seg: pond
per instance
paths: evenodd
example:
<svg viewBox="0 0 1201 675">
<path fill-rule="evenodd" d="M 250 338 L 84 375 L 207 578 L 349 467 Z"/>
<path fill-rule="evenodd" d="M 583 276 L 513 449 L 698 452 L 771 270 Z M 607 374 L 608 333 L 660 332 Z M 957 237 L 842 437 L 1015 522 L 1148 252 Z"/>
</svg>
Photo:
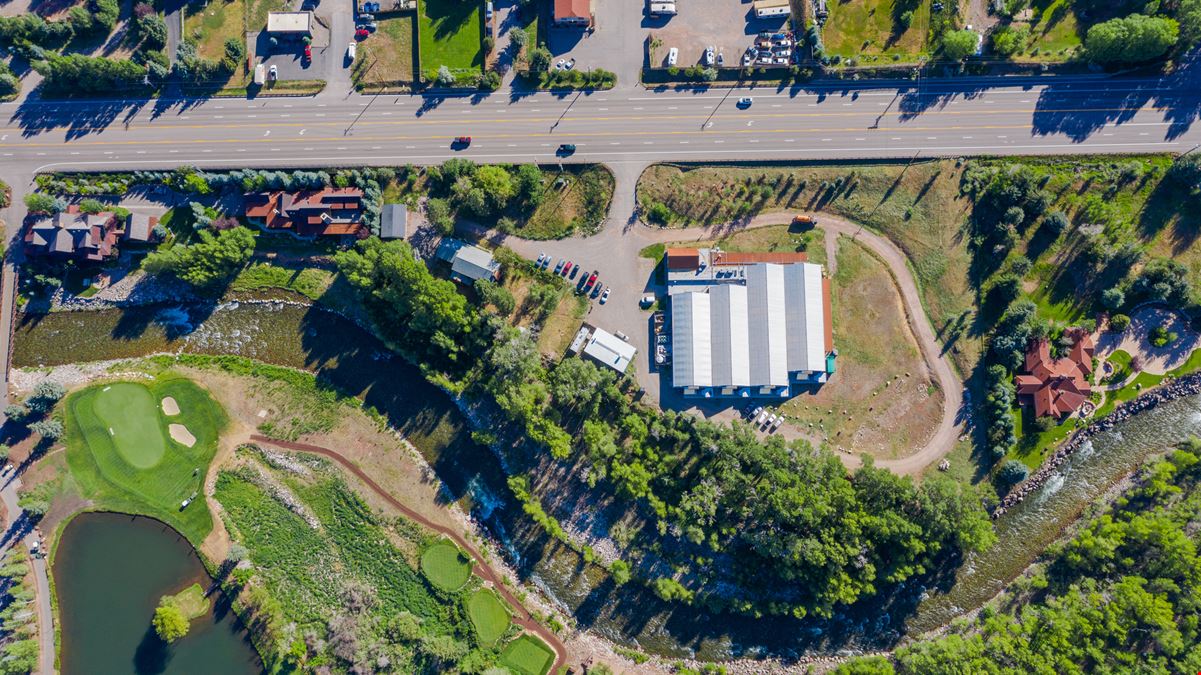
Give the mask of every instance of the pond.
<svg viewBox="0 0 1201 675">
<path fill-rule="evenodd" d="M 149 518 L 110 513 L 82 513 L 67 524 L 58 543 L 53 570 L 61 624 L 60 669 L 63 675 L 106 673 L 136 673 L 144 675 L 163 673 L 191 673 L 254 674 L 264 670 L 246 631 L 222 595 L 211 596 L 213 607 L 207 615 L 193 621 L 188 635 L 169 646 L 157 639 L 150 622 L 160 598 L 197 582 L 207 589 L 212 581 L 187 539 L 163 523 Z"/>
<path fill-rule="evenodd" d="M 473 442 L 464 419 L 449 397 L 425 381 L 418 370 L 389 352 L 366 331 L 330 312 L 297 306 L 229 303 L 221 306 L 64 313 L 21 319 L 14 346 L 14 365 L 20 367 L 138 357 L 151 353 L 181 351 L 214 354 L 236 354 L 315 372 L 321 380 L 358 395 L 381 412 L 415 444 L 462 506 L 473 511 L 505 546 L 518 572 L 554 598 L 580 625 L 619 644 L 670 657 L 693 657 L 709 660 L 777 655 L 785 659 L 815 652 L 890 648 L 902 634 L 920 634 L 980 605 L 1013 579 L 1093 501 L 1146 457 L 1201 430 L 1201 398 L 1182 399 L 1139 416 L 1097 436 L 1039 490 L 997 522 L 999 544 L 984 555 L 971 558 L 943 579 L 949 592 L 929 594 L 915 579 L 884 597 L 826 621 L 733 617 L 665 604 L 637 584 L 618 586 L 564 545 L 545 536 L 512 499 L 498 461 L 489 450 Z"/>
</svg>

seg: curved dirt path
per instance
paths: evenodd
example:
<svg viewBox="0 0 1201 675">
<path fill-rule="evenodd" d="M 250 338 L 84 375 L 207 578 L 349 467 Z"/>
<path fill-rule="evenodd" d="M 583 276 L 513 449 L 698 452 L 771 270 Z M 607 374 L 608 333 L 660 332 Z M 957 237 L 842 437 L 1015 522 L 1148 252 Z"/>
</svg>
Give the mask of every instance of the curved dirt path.
<svg viewBox="0 0 1201 675">
<path fill-rule="evenodd" d="M 960 412 L 963 406 L 964 392 L 963 384 L 950 360 L 942 351 L 921 300 L 921 296 L 904 252 L 890 240 L 856 223 L 821 212 L 811 212 L 820 228 L 826 232 L 827 246 L 839 235 L 850 237 L 866 247 L 882 259 L 887 266 L 900 292 L 908 323 L 921 351 L 926 372 L 932 381 L 937 382 L 944 395 L 944 410 L 938 425 L 924 446 L 911 455 L 897 459 L 881 459 L 874 461 L 876 466 L 887 468 L 898 474 L 918 475 L 929 465 L 939 460 L 953 449 L 963 428 Z M 757 215 L 749 221 L 698 228 L 674 229 L 656 229 L 644 228 L 637 240 L 658 243 L 710 240 L 728 236 L 742 230 L 781 224 L 790 220 L 798 211 L 777 211 Z M 856 467 L 862 463 L 859 455 L 838 454 L 849 467 Z"/>
<path fill-rule="evenodd" d="M 353 474 L 381 498 L 408 518 L 450 538 L 476 560 L 475 574 L 492 584 L 493 588 L 504 597 L 513 610 L 513 622 L 542 638 L 556 653 L 555 661 L 548 673 L 556 673 L 567 661 L 567 650 L 565 644 L 552 632 L 534 619 L 512 592 L 503 582 L 501 576 L 489 565 L 481 554 L 463 537 L 451 529 L 435 523 L 400 502 L 380 486 L 359 467 L 348 459 L 336 452 L 319 446 L 302 443 L 277 440 L 256 434 L 251 436 L 252 441 L 284 449 L 319 455 L 331 459 Z"/>
</svg>

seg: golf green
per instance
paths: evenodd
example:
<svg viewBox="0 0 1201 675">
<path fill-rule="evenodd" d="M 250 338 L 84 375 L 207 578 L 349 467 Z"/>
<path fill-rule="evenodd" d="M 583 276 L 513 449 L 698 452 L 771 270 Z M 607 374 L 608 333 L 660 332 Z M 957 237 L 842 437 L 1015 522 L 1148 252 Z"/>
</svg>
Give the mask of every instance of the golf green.
<svg viewBox="0 0 1201 675">
<path fill-rule="evenodd" d="M 147 469 L 157 465 L 165 453 L 167 445 L 160 423 L 160 411 L 158 402 L 144 385 L 126 382 L 106 385 L 95 395 L 92 404 L 94 413 L 109 434 L 113 444 L 123 459 L 136 468 Z"/>
<path fill-rule="evenodd" d="M 212 528 L 212 519 L 200 493 L 204 478 L 217 449 L 219 434 L 227 421 L 223 410 L 204 389 L 184 378 L 165 374 L 145 382 L 114 382 L 94 385 L 71 394 L 66 401 L 67 462 L 83 496 L 90 500 L 95 508 L 152 516 L 170 524 L 198 545 Z M 182 424 L 196 439 L 191 447 L 170 439 L 169 424 Z M 179 406 L 180 413 L 167 419 L 161 411 L 161 400 L 171 396 Z"/>
</svg>

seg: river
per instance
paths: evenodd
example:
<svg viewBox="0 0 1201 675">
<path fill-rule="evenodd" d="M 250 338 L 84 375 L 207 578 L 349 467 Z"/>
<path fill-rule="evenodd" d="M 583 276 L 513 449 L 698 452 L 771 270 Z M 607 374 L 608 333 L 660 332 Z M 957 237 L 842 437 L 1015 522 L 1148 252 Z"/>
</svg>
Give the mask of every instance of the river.
<svg viewBox="0 0 1201 675">
<path fill-rule="evenodd" d="M 999 543 L 987 553 L 969 558 L 945 583 L 946 593 L 929 592 L 912 581 L 886 598 L 829 621 L 757 620 L 668 606 L 633 583 L 619 589 L 567 547 L 544 536 L 510 500 L 499 463 L 489 450 L 473 442 L 460 413 L 444 394 L 424 380 L 418 370 L 392 354 L 361 328 L 331 313 L 297 306 L 230 303 L 213 308 L 145 309 L 63 313 L 21 319 L 15 342 L 14 365 L 19 367 L 126 358 L 167 351 L 243 355 L 276 364 L 310 369 L 322 380 L 363 397 L 413 442 L 441 477 L 456 500 L 479 516 L 506 547 L 517 570 L 568 609 L 580 625 L 623 645 L 674 658 L 722 659 L 777 655 L 788 660 L 813 650 L 825 653 L 888 648 L 903 633 L 917 634 L 935 628 L 990 598 L 1019 573 L 1093 501 L 1150 454 L 1201 431 L 1201 396 L 1168 403 L 1098 436 L 1062 467 L 1059 474 L 996 522 Z"/>
<path fill-rule="evenodd" d="M 220 673 L 227 675 L 263 673 L 262 664 L 241 623 L 220 595 L 212 596 L 214 608 L 205 616 L 192 621 L 188 635 L 168 646 L 156 637 L 150 622 L 160 598 L 198 582 L 206 589 L 212 581 L 188 541 L 166 524 L 149 518 L 110 513 L 82 513 L 69 522 L 60 536 L 53 569 L 61 626 L 60 672 L 64 675 L 107 673 L 135 673 L 142 675 L 165 673 Z"/>
</svg>

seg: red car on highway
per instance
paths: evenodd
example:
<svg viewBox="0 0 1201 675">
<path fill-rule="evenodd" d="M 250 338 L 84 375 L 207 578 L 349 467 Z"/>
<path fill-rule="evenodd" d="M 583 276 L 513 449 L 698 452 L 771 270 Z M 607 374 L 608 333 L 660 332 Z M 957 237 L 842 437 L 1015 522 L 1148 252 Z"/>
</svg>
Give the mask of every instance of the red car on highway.
<svg viewBox="0 0 1201 675">
<path fill-rule="evenodd" d="M 311 61 L 312 57 L 312 52 L 311 45 L 305 44 L 303 52 L 303 57 L 306 62 Z"/>
</svg>

